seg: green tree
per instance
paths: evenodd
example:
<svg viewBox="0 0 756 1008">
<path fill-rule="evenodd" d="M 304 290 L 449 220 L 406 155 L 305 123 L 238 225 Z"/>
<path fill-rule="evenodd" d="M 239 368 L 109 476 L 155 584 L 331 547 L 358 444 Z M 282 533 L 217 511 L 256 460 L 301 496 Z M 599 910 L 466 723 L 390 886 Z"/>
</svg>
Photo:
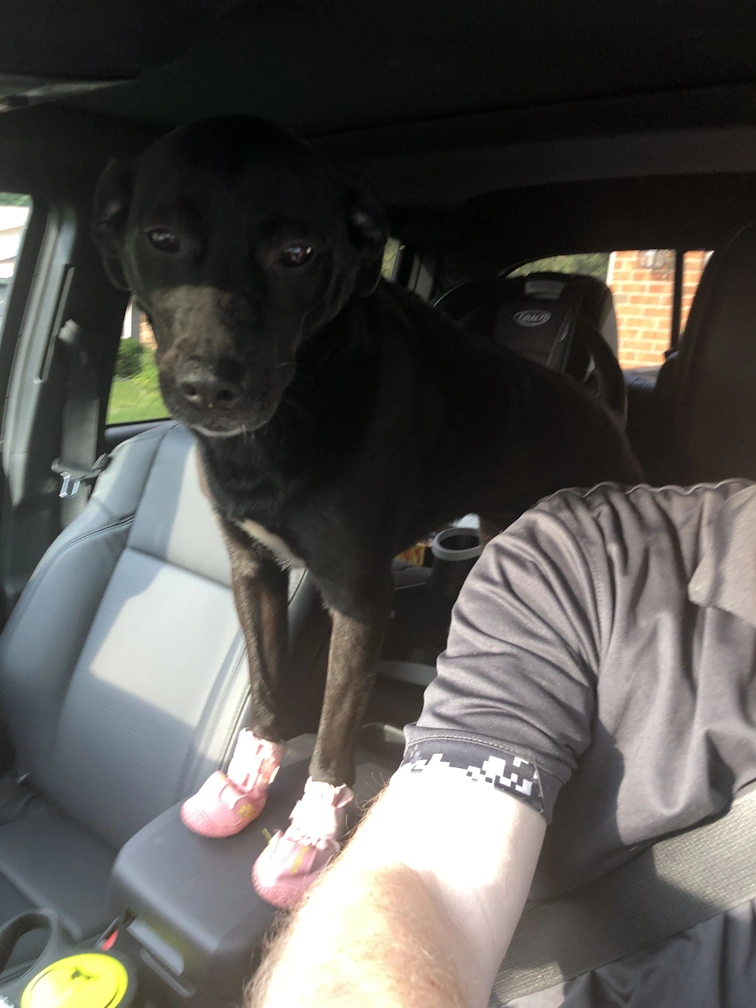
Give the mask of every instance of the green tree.
<svg viewBox="0 0 756 1008">
<path fill-rule="evenodd" d="M 558 255 L 544 258 L 524 264 L 506 274 L 510 277 L 525 276 L 535 272 L 557 272 L 561 273 L 590 275 L 606 283 L 610 253 L 580 253 L 574 254 Z"/>
<path fill-rule="evenodd" d="M 31 206 L 31 199 L 28 195 L 15 193 L 0 192 L 0 206 Z"/>
</svg>

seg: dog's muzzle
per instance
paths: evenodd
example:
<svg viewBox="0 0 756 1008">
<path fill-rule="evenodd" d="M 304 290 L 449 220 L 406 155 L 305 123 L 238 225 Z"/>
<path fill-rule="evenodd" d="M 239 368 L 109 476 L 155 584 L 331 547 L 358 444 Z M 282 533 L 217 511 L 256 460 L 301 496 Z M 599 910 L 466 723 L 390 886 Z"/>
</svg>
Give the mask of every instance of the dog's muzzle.
<svg viewBox="0 0 756 1008">
<path fill-rule="evenodd" d="M 227 414 L 239 409 L 243 402 L 245 394 L 243 365 L 229 360 L 213 365 L 208 362 L 190 358 L 177 369 L 176 380 L 177 392 L 191 408 L 205 412 L 216 411 Z"/>
<path fill-rule="evenodd" d="M 257 389 L 244 365 L 237 361 L 225 358 L 213 361 L 193 357 L 181 362 L 172 373 L 161 375 L 161 382 L 165 401 L 173 417 L 192 429 L 210 436 L 230 436 L 251 432 L 269 422 L 278 407 L 286 381 L 284 369 L 274 374 Z"/>
</svg>

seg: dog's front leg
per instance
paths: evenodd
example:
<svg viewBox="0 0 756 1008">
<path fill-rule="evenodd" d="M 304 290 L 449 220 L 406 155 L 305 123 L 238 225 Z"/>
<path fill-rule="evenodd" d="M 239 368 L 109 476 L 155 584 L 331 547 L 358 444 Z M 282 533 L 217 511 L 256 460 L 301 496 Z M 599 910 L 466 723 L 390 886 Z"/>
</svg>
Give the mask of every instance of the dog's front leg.
<svg viewBox="0 0 756 1008">
<path fill-rule="evenodd" d="M 280 744 L 285 739 L 285 713 L 282 709 L 281 682 L 288 640 L 288 571 L 280 566 L 269 551 L 232 523 L 221 520 L 221 529 L 230 557 L 233 597 L 246 644 L 250 679 L 251 727 L 257 737 Z"/>
<path fill-rule="evenodd" d="M 331 607 L 332 627 L 324 701 L 310 771 L 312 779 L 334 786 L 354 783 L 354 748 L 373 684 L 375 668 L 379 658 L 390 608 L 390 585 L 388 592 L 376 592 L 369 604 L 349 605 L 344 612 Z"/>
<path fill-rule="evenodd" d="M 218 518 L 230 558 L 233 596 L 246 644 L 249 668 L 251 701 L 251 727 L 241 731 L 227 773 L 215 772 L 196 794 L 185 802 L 181 811 L 182 820 L 193 831 L 203 836 L 222 837 L 236 834 L 261 813 L 265 804 L 268 787 L 276 775 L 284 750 L 284 731 L 281 706 L 281 678 L 288 638 L 288 575 L 262 545 L 254 541 L 241 529 L 226 520 Z"/>
<path fill-rule="evenodd" d="M 282 907 L 295 905 L 339 849 L 339 843 L 344 831 L 346 808 L 353 798 L 350 786 L 354 777 L 354 748 L 368 701 L 392 600 L 391 573 L 389 568 L 350 586 L 331 586 L 318 578 L 318 585 L 331 613 L 333 622 L 325 694 L 316 742 L 304 795 L 292 813 L 291 824 L 285 833 L 277 833 L 253 868 L 253 882 L 258 893 L 269 902 Z"/>
</svg>

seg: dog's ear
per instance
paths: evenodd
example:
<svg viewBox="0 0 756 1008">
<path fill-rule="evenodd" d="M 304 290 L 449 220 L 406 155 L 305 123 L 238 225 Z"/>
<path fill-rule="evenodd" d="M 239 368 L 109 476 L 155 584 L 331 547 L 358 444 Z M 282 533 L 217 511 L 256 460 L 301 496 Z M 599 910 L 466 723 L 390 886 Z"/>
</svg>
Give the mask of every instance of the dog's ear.
<svg viewBox="0 0 756 1008">
<path fill-rule="evenodd" d="M 385 244 L 389 236 L 387 219 L 374 191 L 367 183 L 360 183 L 359 188 L 350 190 L 348 207 L 348 223 L 350 238 L 362 261 L 356 280 L 356 293 L 361 296 L 367 296 L 373 293 L 380 279 Z"/>
<path fill-rule="evenodd" d="M 96 186 L 92 224 L 92 236 L 101 253 L 104 267 L 111 283 L 118 288 L 128 290 L 129 286 L 124 273 L 121 261 L 123 242 L 133 186 L 133 168 L 114 159 L 107 165 Z"/>
</svg>

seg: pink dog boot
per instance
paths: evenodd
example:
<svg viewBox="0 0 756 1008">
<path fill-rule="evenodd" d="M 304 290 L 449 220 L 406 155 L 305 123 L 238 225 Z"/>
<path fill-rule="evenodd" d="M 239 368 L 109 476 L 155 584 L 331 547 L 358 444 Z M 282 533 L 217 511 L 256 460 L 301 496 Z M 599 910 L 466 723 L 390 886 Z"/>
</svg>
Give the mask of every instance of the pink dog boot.
<svg viewBox="0 0 756 1008">
<path fill-rule="evenodd" d="M 255 863 L 252 873 L 253 886 L 260 897 L 268 903 L 281 908 L 291 908 L 296 905 L 340 849 L 338 841 L 343 834 L 347 807 L 354 797 L 352 790 L 346 784 L 337 787 L 307 779 L 303 797 L 296 805 L 291 816 L 291 824 L 285 833 L 277 832 Z"/>
<path fill-rule="evenodd" d="M 239 832 L 261 813 L 265 805 L 268 787 L 275 777 L 285 750 L 283 745 L 258 739 L 250 729 L 243 729 L 240 734 L 226 775 L 220 771 L 213 773 L 195 795 L 185 801 L 180 812 L 182 821 L 191 831 L 205 837 L 217 838 L 230 836 Z"/>
</svg>

